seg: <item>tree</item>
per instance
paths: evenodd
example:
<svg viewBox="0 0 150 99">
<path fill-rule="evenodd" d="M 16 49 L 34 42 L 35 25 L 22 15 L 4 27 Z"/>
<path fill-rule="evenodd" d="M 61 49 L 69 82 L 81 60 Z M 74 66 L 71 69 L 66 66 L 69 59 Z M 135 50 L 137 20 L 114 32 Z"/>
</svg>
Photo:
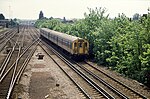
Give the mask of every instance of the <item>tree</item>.
<svg viewBox="0 0 150 99">
<path fill-rule="evenodd" d="M 4 20 L 5 18 L 3 14 L 0 14 L 0 20 Z"/>
<path fill-rule="evenodd" d="M 39 19 L 45 18 L 44 17 L 42 10 L 41 12 L 40 10 Z"/>
<path fill-rule="evenodd" d="M 146 83 L 150 85 L 150 76 L 149 78 L 150 72 L 150 27 L 150 13 L 146 14 L 145 13 L 146 17 L 141 17 L 138 13 L 134 14 L 133 19 L 134 21 L 129 20 L 129 18 L 124 14 L 119 14 L 119 16 L 113 19 L 108 18 L 108 15 L 105 16 L 105 14 L 106 10 L 101 8 L 91 9 L 89 7 L 89 13 L 85 13 L 85 18 L 83 19 L 78 20 L 73 23 L 63 23 L 59 20 L 54 19 L 52 18 L 48 19 L 38 20 L 35 25 L 38 27 L 44 27 L 65 33 L 83 38 L 88 40 L 90 44 L 90 51 L 89 53 L 93 55 L 95 61 L 106 66 L 108 66 L 125 75 L 128 77 L 135 79 L 143 83 Z"/>
<path fill-rule="evenodd" d="M 66 23 L 66 19 L 67 18 L 63 17 L 63 22 Z"/>
</svg>

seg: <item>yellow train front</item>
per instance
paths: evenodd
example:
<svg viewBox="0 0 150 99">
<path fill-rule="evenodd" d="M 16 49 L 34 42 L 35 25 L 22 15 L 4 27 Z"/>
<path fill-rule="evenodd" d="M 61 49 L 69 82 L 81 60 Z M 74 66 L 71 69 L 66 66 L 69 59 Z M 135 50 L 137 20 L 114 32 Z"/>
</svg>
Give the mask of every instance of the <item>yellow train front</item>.
<svg viewBox="0 0 150 99">
<path fill-rule="evenodd" d="M 40 30 L 40 34 L 43 39 L 43 37 L 50 41 L 64 50 L 68 53 L 69 53 L 71 57 L 76 58 L 80 60 L 83 60 L 84 59 L 86 55 L 88 55 L 89 48 L 89 44 L 87 40 L 77 37 L 73 36 L 63 33 L 55 31 L 45 28 L 41 28 Z"/>
</svg>

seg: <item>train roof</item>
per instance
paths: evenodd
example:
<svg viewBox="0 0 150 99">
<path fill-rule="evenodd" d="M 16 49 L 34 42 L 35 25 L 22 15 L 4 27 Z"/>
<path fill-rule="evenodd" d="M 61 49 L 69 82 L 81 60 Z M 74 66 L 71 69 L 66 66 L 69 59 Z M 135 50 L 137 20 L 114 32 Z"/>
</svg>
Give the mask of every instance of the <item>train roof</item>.
<svg viewBox="0 0 150 99">
<path fill-rule="evenodd" d="M 66 38 L 65 39 L 70 41 L 74 41 L 78 39 L 83 39 L 75 36 L 70 35 L 60 32 L 48 29 L 49 28 L 40 28 L 43 30 L 51 33 L 52 34 L 56 35 L 62 38 Z"/>
</svg>

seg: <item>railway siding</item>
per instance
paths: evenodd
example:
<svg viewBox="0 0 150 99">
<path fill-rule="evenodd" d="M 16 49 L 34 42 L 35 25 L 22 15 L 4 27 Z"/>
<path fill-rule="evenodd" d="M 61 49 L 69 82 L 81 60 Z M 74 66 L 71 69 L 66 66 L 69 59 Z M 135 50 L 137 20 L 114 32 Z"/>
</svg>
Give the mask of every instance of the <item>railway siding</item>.
<svg viewBox="0 0 150 99">
<path fill-rule="evenodd" d="M 15 87 L 17 81 L 19 81 L 19 79 L 22 73 L 26 67 L 27 64 L 35 50 L 36 47 L 38 43 L 37 44 L 38 39 L 37 39 L 33 41 L 31 40 L 25 41 L 24 36 L 24 35 L 28 36 L 30 35 L 25 34 L 24 30 L 28 28 L 24 27 L 21 27 L 21 31 L 20 33 L 16 33 L 16 29 L 14 28 L 10 31 L 4 33 L 4 37 L 3 39 L 5 43 L 0 45 L 4 45 L 2 46 L 0 46 L 1 50 L 4 50 L 2 51 L 1 52 L 2 55 L 4 51 L 5 52 L 6 49 L 3 48 L 5 45 L 8 46 L 7 41 L 11 39 L 12 42 L 11 43 L 10 49 L 6 56 L 6 57 L 0 61 L 5 60 L 2 62 L 0 62 L 1 63 L 0 70 L 0 99 L 10 99 L 11 97 L 14 98 L 12 94 L 13 90 Z M 24 46 L 25 45 L 27 46 Z"/>
</svg>

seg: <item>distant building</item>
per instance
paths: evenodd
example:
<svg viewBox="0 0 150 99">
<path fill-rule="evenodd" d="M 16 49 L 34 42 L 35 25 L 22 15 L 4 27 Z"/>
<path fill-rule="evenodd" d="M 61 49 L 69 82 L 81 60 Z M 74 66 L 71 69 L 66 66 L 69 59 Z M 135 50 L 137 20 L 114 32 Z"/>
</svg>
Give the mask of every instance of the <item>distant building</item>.
<svg viewBox="0 0 150 99">
<path fill-rule="evenodd" d="M 73 19 L 66 19 L 64 16 L 63 19 L 59 18 L 54 18 L 52 19 L 56 19 L 62 22 L 63 23 L 74 23 L 75 20 Z"/>
<path fill-rule="evenodd" d="M 139 20 L 141 16 L 139 15 L 141 14 L 135 13 L 133 16 L 133 20 Z"/>
<path fill-rule="evenodd" d="M 19 24 L 22 25 L 27 25 L 34 26 L 34 25 L 36 21 L 37 20 L 19 20 Z"/>
<path fill-rule="evenodd" d="M 3 19 L 5 20 L 0 20 L 0 26 L 7 27 L 7 29 L 10 22 L 8 19 Z"/>
</svg>

